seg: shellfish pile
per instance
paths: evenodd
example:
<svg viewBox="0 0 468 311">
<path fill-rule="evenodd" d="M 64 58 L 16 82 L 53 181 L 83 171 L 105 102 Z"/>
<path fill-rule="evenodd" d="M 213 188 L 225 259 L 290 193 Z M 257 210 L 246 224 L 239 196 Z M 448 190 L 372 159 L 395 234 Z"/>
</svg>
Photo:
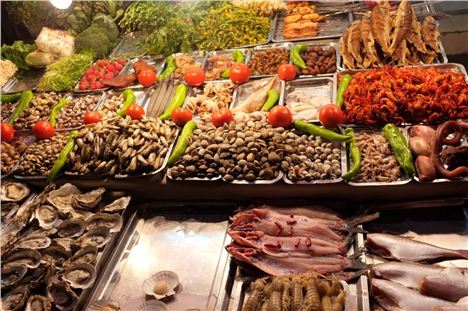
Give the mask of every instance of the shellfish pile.
<svg viewBox="0 0 468 311">
<path fill-rule="evenodd" d="M 100 250 L 108 243 L 113 232 L 118 232 L 122 225 L 122 213 L 129 203 L 131 197 L 120 197 L 110 194 L 103 198 L 107 189 L 101 188 L 83 193 L 72 184 L 66 184 L 55 190 L 52 184 L 40 194 L 31 196 L 15 210 L 11 209 L 7 217 L 3 215 L 4 200 L 18 200 L 28 195 L 30 190 L 22 184 L 10 183 L 2 186 L 2 221 L 7 220 L 3 223 L 1 252 L 2 266 L 1 284 L 2 296 L 2 310 L 73 310 L 77 303 L 82 290 L 92 286 L 96 278 L 95 267 Z"/>
<path fill-rule="evenodd" d="M 125 174 L 148 173 L 161 168 L 170 146 L 175 140 L 177 130 L 173 122 L 164 122 L 159 119 L 144 117 L 140 120 L 133 120 L 129 117 L 125 118 L 115 117 L 117 118 L 108 119 L 80 130 L 76 137 L 74 150 L 68 155 L 68 172 L 87 175 L 94 174 L 112 175 L 117 174 Z"/>
</svg>

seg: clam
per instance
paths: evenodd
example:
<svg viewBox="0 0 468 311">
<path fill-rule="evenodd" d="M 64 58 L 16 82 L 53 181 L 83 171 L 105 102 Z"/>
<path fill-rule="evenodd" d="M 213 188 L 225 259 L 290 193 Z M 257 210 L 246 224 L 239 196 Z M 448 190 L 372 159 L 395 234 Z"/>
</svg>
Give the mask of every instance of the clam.
<svg viewBox="0 0 468 311">
<path fill-rule="evenodd" d="M 120 309 L 120 307 L 118 303 L 113 301 L 105 300 L 98 300 L 94 302 L 89 306 L 88 305 L 87 311 L 119 311 Z"/>
<path fill-rule="evenodd" d="M 53 280 L 47 287 L 47 298 L 54 304 L 57 309 L 65 311 L 66 310 L 73 310 L 77 303 L 78 297 L 74 291 L 70 287 L 67 282 L 63 281 Z"/>
<path fill-rule="evenodd" d="M 48 311 L 52 310 L 52 306 L 49 300 L 45 297 L 41 295 L 34 295 L 29 298 L 29 299 L 27 303 L 25 311 Z"/>
<path fill-rule="evenodd" d="M 58 223 L 59 219 L 58 212 L 53 206 L 49 205 L 41 205 L 36 208 L 35 213 L 35 217 L 38 221 L 39 222 L 39 226 L 44 229 L 49 229 L 53 227 Z"/>
<path fill-rule="evenodd" d="M 53 245 L 59 246 L 70 252 L 74 249 L 76 248 L 76 243 L 75 239 L 67 237 L 63 238 L 55 238 L 52 243 L 53 243 Z"/>
<path fill-rule="evenodd" d="M 80 194 L 81 192 L 77 187 L 69 183 L 67 183 L 60 187 L 59 189 L 51 191 L 47 196 L 47 201 L 57 208 L 61 214 L 69 214 L 73 208 L 72 203 L 74 196 Z"/>
<path fill-rule="evenodd" d="M 125 196 L 127 197 L 122 197 L 115 200 L 111 203 L 107 205 L 106 205 L 100 209 L 101 212 L 105 212 L 112 213 L 119 212 L 125 209 L 128 205 L 131 199 L 131 196 Z"/>
<path fill-rule="evenodd" d="M 2 290 L 4 287 L 8 287 L 18 283 L 24 277 L 28 270 L 29 269 L 25 266 L 20 265 L 16 266 L 12 266 L 4 268 L 1 269 L 1 284 Z"/>
<path fill-rule="evenodd" d="M 28 298 L 29 294 L 29 287 L 24 285 L 16 287 L 7 293 L 6 294 L 2 293 L 1 303 L 1 307 L 3 311 L 11 311 L 22 310 Z"/>
<path fill-rule="evenodd" d="M 90 245 L 84 247 L 79 250 L 68 260 L 62 265 L 67 266 L 69 266 L 84 263 L 95 265 L 97 259 L 98 251 L 97 247 Z"/>
<path fill-rule="evenodd" d="M 58 268 L 62 266 L 64 262 L 68 260 L 71 256 L 71 252 L 60 246 L 50 246 L 42 251 L 42 262 L 50 264 L 53 264 Z"/>
<path fill-rule="evenodd" d="M 103 195 L 106 190 L 105 188 L 101 187 L 99 188 L 86 193 L 77 195 L 73 198 L 72 205 L 73 207 L 78 208 L 87 209 L 91 209 L 97 206 L 101 200 Z"/>
<path fill-rule="evenodd" d="M 19 240 L 14 244 L 15 248 L 20 249 L 43 249 L 49 247 L 51 243 L 51 239 L 49 237 L 39 234 L 29 234 L 31 235 L 27 235 Z"/>
<path fill-rule="evenodd" d="M 24 265 L 28 268 L 32 269 L 36 268 L 40 265 L 41 259 L 41 254 L 37 250 L 31 249 L 18 249 L 12 251 L 7 257 L 4 261 L 4 268 L 12 266 Z"/>
<path fill-rule="evenodd" d="M 82 247 L 90 245 L 94 246 L 98 248 L 102 247 L 110 241 L 111 235 L 109 229 L 108 229 L 104 227 L 99 227 L 97 228 L 89 231 L 82 235 L 78 240 L 78 242 Z"/>
<path fill-rule="evenodd" d="M 25 184 L 14 182 L 6 182 L 8 183 L 4 183 L 1 187 L 0 195 L 2 203 L 3 202 L 18 202 L 22 200 L 27 196 L 29 195 L 30 191 L 30 190 Z"/>
<path fill-rule="evenodd" d="M 64 221 L 59 225 L 57 229 L 58 229 L 57 235 L 62 238 L 67 237 L 77 237 L 81 235 L 82 235 L 85 230 L 85 224 L 84 220 L 80 219 L 75 219 L 71 218 L 73 219 L 68 219 Z"/>
<path fill-rule="evenodd" d="M 104 227 L 109 229 L 111 233 L 120 231 L 122 226 L 122 218 L 120 215 L 114 214 L 100 213 L 96 213 L 96 214 L 90 217 L 86 222 L 86 229 L 89 230 L 95 229 L 98 227 Z"/>
<path fill-rule="evenodd" d="M 93 265 L 86 263 L 79 263 L 81 264 L 72 265 L 67 268 L 63 271 L 63 275 L 62 278 L 73 288 L 85 289 L 93 285 L 95 281 L 96 277 L 96 271 Z"/>
<path fill-rule="evenodd" d="M 153 296 L 157 299 L 161 299 L 176 294 L 175 289 L 179 284 L 179 280 L 177 274 L 171 271 L 162 271 L 155 274 L 151 277 L 145 280 L 143 284 L 143 290 L 145 294 Z"/>
</svg>

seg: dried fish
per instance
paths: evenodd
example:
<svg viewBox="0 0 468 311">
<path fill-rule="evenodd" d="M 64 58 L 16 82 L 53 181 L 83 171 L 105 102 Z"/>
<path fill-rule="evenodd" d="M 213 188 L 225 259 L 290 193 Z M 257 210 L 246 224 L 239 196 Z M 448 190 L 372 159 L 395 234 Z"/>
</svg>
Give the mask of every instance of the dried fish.
<svg viewBox="0 0 468 311">
<path fill-rule="evenodd" d="M 347 43 L 348 45 L 349 31 L 349 27 L 348 27 L 341 38 L 340 37 L 339 43 L 340 53 L 343 59 L 343 62 L 346 67 L 350 69 L 355 69 L 354 59 L 348 50 Z"/>
<path fill-rule="evenodd" d="M 437 53 L 440 53 L 439 40 L 440 42 L 440 33 L 438 29 L 438 25 L 434 18 L 431 16 L 426 16 L 422 24 L 422 36 L 427 46 L 428 46 Z"/>
<path fill-rule="evenodd" d="M 390 6 L 388 1 L 379 1 L 373 9 L 371 13 L 371 28 L 374 36 L 376 40 L 379 44 L 385 54 L 391 56 L 391 53 L 389 52 L 391 23 L 390 16 Z"/>
<path fill-rule="evenodd" d="M 413 8 L 411 6 L 412 16 L 412 22 L 411 26 L 406 38 L 408 42 L 412 44 L 417 50 L 418 51 L 422 53 L 426 53 L 426 49 L 425 44 L 423 41 L 422 34 L 422 28 L 421 24 L 418 20 Z"/>
<path fill-rule="evenodd" d="M 363 16 L 360 29 L 361 33 L 360 34 L 364 44 L 363 44 L 366 55 L 363 61 L 363 66 L 366 68 L 372 67 L 374 64 L 377 65 L 380 63 L 375 46 L 375 40 L 374 36 L 372 32 L 370 16 L 372 14 L 369 12 Z"/>
<path fill-rule="evenodd" d="M 402 41 L 406 36 L 410 30 L 412 23 L 412 11 L 411 6 L 408 0 L 404 0 L 400 2 L 397 12 L 394 24 L 394 31 L 392 36 L 392 40 L 391 44 L 389 48 L 389 54 L 393 54 Z"/>
<path fill-rule="evenodd" d="M 360 21 L 356 21 L 351 24 L 348 29 L 349 29 L 349 34 L 347 44 L 348 49 L 351 55 L 353 56 L 357 63 L 357 66 L 361 66 L 363 61 L 360 52 L 361 52 L 360 35 L 361 37 L 360 27 L 361 23 Z"/>
</svg>

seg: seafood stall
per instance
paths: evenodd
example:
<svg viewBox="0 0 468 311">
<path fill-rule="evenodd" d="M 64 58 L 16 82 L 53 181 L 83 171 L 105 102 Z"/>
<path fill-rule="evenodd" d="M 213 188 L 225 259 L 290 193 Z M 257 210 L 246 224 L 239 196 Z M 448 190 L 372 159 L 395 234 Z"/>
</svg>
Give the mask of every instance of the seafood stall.
<svg viewBox="0 0 468 311">
<path fill-rule="evenodd" d="M 72 1 L 69 8 L 55 8 L 56 2 L 2 1 L 1 120 L 1 310 L 138 311 L 371 311 L 394 310 L 417 311 L 468 310 L 468 74 L 462 61 L 452 56 L 444 36 L 444 16 L 433 1 L 309 1 L 257 0 L 201 1 Z M 41 24 L 30 28 L 33 16 L 41 16 Z"/>
</svg>

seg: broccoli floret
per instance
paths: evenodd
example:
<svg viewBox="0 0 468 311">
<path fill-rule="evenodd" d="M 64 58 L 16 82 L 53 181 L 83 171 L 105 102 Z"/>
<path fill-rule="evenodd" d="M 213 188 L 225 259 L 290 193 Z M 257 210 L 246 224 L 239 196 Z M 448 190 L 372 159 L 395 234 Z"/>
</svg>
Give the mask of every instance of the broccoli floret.
<svg viewBox="0 0 468 311">
<path fill-rule="evenodd" d="M 120 34 L 117 26 L 111 17 L 107 15 L 101 14 L 97 14 L 95 18 L 93 20 L 91 26 L 94 26 L 100 28 L 107 36 L 111 42 L 113 42 L 117 40 Z"/>
<path fill-rule="evenodd" d="M 77 36 L 75 40 L 75 44 L 77 52 L 80 52 L 86 50 L 92 50 L 96 52 L 96 58 L 102 58 L 106 57 L 110 49 L 111 42 L 107 36 L 99 27 L 91 26 L 83 31 Z"/>
</svg>

